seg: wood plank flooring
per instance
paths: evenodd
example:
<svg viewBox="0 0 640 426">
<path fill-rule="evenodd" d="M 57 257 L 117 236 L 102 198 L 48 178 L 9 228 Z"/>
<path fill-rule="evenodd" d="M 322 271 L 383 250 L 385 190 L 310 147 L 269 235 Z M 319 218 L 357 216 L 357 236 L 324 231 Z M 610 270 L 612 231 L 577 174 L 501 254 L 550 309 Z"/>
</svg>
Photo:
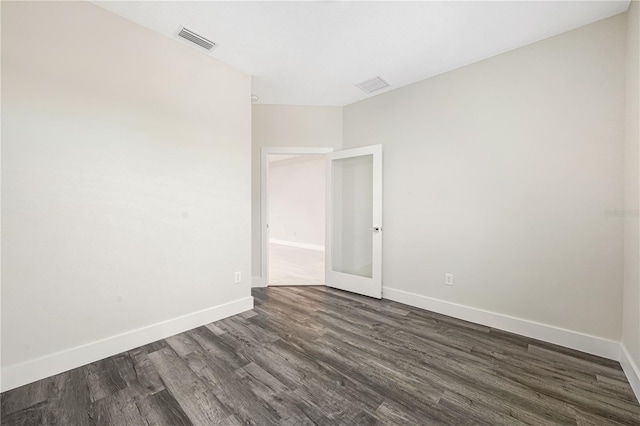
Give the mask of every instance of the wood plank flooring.
<svg viewBox="0 0 640 426">
<path fill-rule="evenodd" d="M 256 309 L 2 394 L 2 425 L 215 425 L 373 425 L 377 424 L 448 425 L 640 425 L 640 407 L 618 363 L 612 361 L 388 301 L 380 301 L 322 287 L 279 287 L 253 290 Z"/>
</svg>

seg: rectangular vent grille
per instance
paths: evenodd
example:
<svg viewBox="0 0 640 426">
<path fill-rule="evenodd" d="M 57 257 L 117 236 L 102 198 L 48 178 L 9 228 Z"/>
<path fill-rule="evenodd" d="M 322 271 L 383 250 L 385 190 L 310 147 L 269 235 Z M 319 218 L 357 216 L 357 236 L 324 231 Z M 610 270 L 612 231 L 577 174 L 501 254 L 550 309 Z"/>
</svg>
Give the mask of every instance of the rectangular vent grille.
<svg viewBox="0 0 640 426">
<path fill-rule="evenodd" d="M 187 40 L 209 51 L 211 51 L 215 47 L 215 43 L 209 40 L 186 28 L 182 27 L 178 33 L 178 36 Z"/>
<path fill-rule="evenodd" d="M 371 93 L 390 86 L 387 82 L 380 77 L 377 77 L 370 79 L 355 85 L 362 90 L 367 93 Z"/>
</svg>

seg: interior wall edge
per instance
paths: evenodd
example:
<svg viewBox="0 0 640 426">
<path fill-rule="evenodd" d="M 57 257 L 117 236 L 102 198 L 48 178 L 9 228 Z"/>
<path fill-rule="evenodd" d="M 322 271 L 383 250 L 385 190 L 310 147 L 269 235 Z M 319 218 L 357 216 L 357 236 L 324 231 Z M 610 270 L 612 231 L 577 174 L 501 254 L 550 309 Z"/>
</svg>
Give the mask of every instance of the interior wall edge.
<svg viewBox="0 0 640 426">
<path fill-rule="evenodd" d="M 626 346 L 623 341 L 620 346 L 621 347 L 620 360 L 619 360 L 623 370 L 639 402 L 640 400 L 640 367 L 635 363 Z"/>
<path fill-rule="evenodd" d="M 430 311 L 486 326 L 570 348 L 620 362 L 621 355 L 620 342 L 615 341 L 554 326 L 492 312 L 429 297 L 389 287 L 383 286 L 383 298 Z"/>
<path fill-rule="evenodd" d="M 74 347 L 38 358 L 2 368 L 2 393 L 7 391 L 85 365 L 144 345 L 159 340 L 253 309 L 254 304 L 253 297 L 249 296 L 181 316 L 86 344 Z"/>
</svg>

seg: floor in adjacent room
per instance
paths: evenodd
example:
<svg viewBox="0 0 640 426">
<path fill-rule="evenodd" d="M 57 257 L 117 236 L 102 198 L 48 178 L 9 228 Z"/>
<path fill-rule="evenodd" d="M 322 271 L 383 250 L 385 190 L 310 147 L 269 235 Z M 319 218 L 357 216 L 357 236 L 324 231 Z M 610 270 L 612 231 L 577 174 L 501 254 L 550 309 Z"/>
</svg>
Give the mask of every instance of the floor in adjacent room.
<svg viewBox="0 0 640 426">
<path fill-rule="evenodd" d="M 301 248 L 272 243 L 269 243 L 269 285 L 276 286 L 309 285 L 325 285 L 325 255 L 324 251 Z"/>
<path fill-rule="evenodd" d="M 213 424 L 302 425 L 435 424 L 462 425 L 570 424 L 575 425 L 640 424 L 640 409 L 619 363 L 385 300 L 377 300 L 323 287 L 281 287 L 254 289 L 255 309 L 2 394 L 2 424 L 111 425 L 206 425 Z"/>
</svg>

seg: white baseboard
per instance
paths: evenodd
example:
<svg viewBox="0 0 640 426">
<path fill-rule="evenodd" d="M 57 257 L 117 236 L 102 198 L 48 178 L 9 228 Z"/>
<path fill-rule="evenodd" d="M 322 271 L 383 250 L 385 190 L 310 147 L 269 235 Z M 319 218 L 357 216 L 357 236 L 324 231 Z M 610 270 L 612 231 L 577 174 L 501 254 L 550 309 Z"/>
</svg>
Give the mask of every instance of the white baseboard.
<svg viewBox="0 0 640 426">
<path fill-rule="evenodd" d="M 247 297 L 233 301 L 134 330 L 31 360 L 21 363 L 12 365 L 2 369 L 2 392 L 48 377 L 94 362 L 197 327 L 243 312 L 253 308 L 253 297 Z"/>
<path fill-rule="evenodd" d="M 617 361 L 620 361 L 620 343 L 618 342 L 549 325 L 474 308 L 387 287 L 383 287 L 383 298 L 464 320 L 551 343 L 588 353 Z"/>
<path fill-rule="evenodd" d="M 253 276 L 252 279 L 252 288 L 254 288 L 267 287 L 267 283 L 264 281 L 262 277 Z"/>
<path fill-rule="evenodd" d="M 288 246 L 293 247 L 321 251 L 325 251 L 325 247 L 323 245 L 319 245 L 304 243 L 295 242 L 283 240 L 273 239 L 269 239 L 269 243 Z"/>
<path fill-rule="evenodd" d="M 634 361 L 628 351 L 623 342 L 621 348 L 620 363 L 624 371 L 635 394 L 638 401 L 640 402 L 640 367 Z"/>
<path fill-rule="evenodd" d="M 316 283 L 298 283 L 294 284 L 288 283 L 283 284 L 277 283 L 271 283 L 267 286 L 270 287 L 289 287 L 293 286 L 297 287 L 314 286 L 325 286 L 324 282 L 320 284 Z"/>
</svg>

